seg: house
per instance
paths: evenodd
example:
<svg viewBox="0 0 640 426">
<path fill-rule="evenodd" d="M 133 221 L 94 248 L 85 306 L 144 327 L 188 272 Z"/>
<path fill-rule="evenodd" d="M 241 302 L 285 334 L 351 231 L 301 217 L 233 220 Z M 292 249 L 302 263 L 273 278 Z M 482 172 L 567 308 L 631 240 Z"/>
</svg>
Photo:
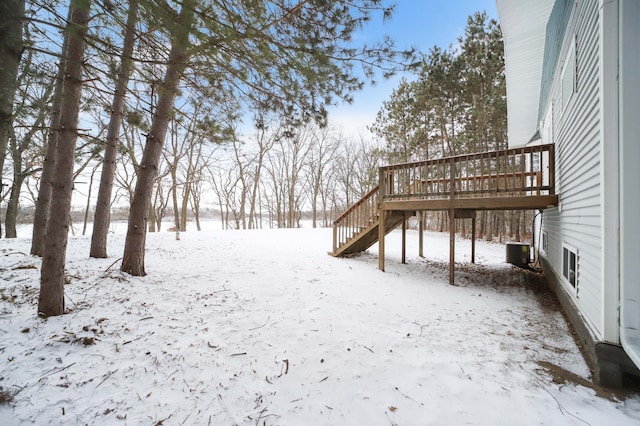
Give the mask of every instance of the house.
<svg viewBox="0 0 640 426">
<path fill-rule="evenodd" d="M 540 260 L 548 279 L 559 298 L 582 343 L 587 359 L 593 367 L 595 380 L 606 386 L 620 386 L 629 378 L 640 375 L 640 196 L 640 51 L 640 0 L 496 0 L 505 46 L 509 139 L 510 147 L 537 144 L 555 144 L 555 181 L 558 205 L 542 212 L 540 224 Z"/>
</svg>

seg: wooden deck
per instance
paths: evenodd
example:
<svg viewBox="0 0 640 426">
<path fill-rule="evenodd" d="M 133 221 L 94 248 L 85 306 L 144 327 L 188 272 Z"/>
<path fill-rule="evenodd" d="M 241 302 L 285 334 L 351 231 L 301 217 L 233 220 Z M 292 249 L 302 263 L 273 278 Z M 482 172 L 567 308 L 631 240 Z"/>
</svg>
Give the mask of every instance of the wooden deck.
<svg viewBox="0 0 640 426">
<path fill-rule="evenodd" d="M 416 212 L 442 210 L 450 211 L 450 282 L 454 283 L 455 218 L 473 218 L 475 227 L 475 210 L 523 210 L 544 209 L 557 206 L 559 198 L 555 192 L 555 169 L 554 144 L 549 144 L 473 154 L 469 154 L 430 160 L 386 166 L 379 169 L 379 185 L 368 193 L 334 221 L 333 256 L 339 256 L 364 250 L 379 241 L 379 269 L 384 270 L 384 235 L 403 223 Z M 404 258 L 404 235 L 403 231 L 403 262 Z"/>
</svg>

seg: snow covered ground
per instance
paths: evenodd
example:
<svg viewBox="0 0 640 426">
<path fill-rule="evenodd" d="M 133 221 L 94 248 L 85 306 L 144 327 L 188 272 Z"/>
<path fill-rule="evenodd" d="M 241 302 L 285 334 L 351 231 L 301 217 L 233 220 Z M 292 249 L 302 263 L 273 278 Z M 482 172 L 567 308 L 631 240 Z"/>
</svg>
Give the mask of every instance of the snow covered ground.
<svg viewBox="0 0 640 426">
<path fill-rule="evenodd" d="M 560 378 L 573 374 L 586 379 L 590 374 L 553 299 L 504 261 L 504 245 L 477 242 L 478 265 L 469 265 L 469 241 L 457 242 L 457 286 L 447 284 L 448 235 L 426 234 L 426 259 L 417 258 L 417 232 L 409 231 L 409 264 L 400 264 L 400 235 L 394 231 L 388 238 L 385 274 L 377 270 L 377 248 L 353 258 L 330 258 L 331 229 L 282 230 L 185 232 L 178 242 L 170 231 L 147 236 L 146 278 L 132 277 L 118 271 L 124 239 L 122 233 L 110 234 L 109 259 L 88 259 L 89 236 L 70 238 L 67 267 L 71 282 L 66 286 L 67 315 L 42 320 L 36 314 L 40 260 L 29 255 L 29 238 L 0 241 L 0 384 L 3 395 L 15 394 L 11 401 L 0 404 L 0 424 L 213 425 L 417 425 L 499 424 L 628 425 L 640 423 L 640 398 L 615 399 L 597 395 L 595 390 Z"/>
</svg>

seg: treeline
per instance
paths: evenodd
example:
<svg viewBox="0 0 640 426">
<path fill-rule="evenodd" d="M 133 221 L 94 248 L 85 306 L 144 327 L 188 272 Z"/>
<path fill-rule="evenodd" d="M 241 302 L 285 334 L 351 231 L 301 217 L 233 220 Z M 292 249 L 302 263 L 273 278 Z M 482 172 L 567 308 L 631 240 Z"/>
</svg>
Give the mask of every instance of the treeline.
<svg viewBox="0 0 640 426">
<path fill-rule="evenodd" d="M 7 0 L 0 3 L 0 136 L 1 197 L 8 202 L 4 235 L 15 236 L 15 221 L 22 196 L 26 191 L 36 203 L 31 253 L 43 257 L 38 312 L 44 316 L 64 313 L 64 265 L 73 192 L 97 193 L 90 257 L 106 257 L 111 205 L 115 203 L 130 203 L 127 234 L 120 270 L 133 275 L 145 275 L 145 235 L 156 227 L 168 205 L 172 206 L 177 226 L 183 226 L 187 210 L 197 212 L 208 182 L 213 185 L 228 222 L 240 227 L 258 226 L 265 213 L 276 226 L 293 226 L 299 214 L 301 196 L 330 199 L 327 172 L 309 164 L 323 154 L 315 144 L 327 122 L 327 106 L 351 99 L 352 93 L 379 75 L 389 75 L 413 61 L 411 51 L 398 51 L 387 37 L 373 43 L 363 43 L 353 36 L 372 19 L 389 19 L 393 9 L 381 0 L 315 2 L 203 0 L 71 0 L 67 1 Z M 256 136 L 242 134 L 249 120 Z M 352 155 L 341 148 L 341 157 Z"/>
<path fill-rule="evenodd" d="M 501 148 L 506 146 L 506 113 L 501 32 L 483 13 L 472 16 L 457 46 L 444 49 L 435 47 L 418 62 L 413 51 L 398 51 L 387 37 L 374 44 L 361 44 L 354 35 L 371 19 L 387 19 L 394 10 L 382 0 L 320 2 L 201 0 L 53 0 L 6 0 L 0 3 L 0 154 L 0 201 L 7 204 L 2 235 L 14 238 L 22 202 L 35 204 L 31 254 L 43 257 L 38 312 L 45 316 L 64 313 L 64 265 L 73 196 L 87 200 L 85 221 L 93 221 L 90 257 L 106 257 L 111 211 L 116 206 L 129 205 L 128 227 L 120 269 L 127 274 L 145 275 L 145 233 L 160 230 L 167 211 L 173 213 L 172 225 L 184 230 L 189 216 L 198 223 L 200 212 L 207 203 L 220 211 L 220 220 L 227 228 L 298 227 L 302 212 L 311 210 L 314 226 L 324 226 L 376 184 L 378 165 Z M 403 80 L 370 128 L 384 147 L 366 140 L 348 141 L 329 125 L 326 107 L 351 99 L 352 93 L 378 76 L 409 69 L 416 71 L 414 81 Z M 480 231 L 489 237 L 528 230 L 525 216 L 482 215 Z M 429 222 L 434 230 L 446 226 L 444 219 L 434 216 Z"/>
<path fill-rule="evenodd" d="M 387 101 L 383 105 L 370 129 L 385 145 L 384 152 L 386 161 L 391 164 L 503 149 L 507 148 L 507 130 L 506 87 L 504 69 L 504 49 L 501 31 L 496 21 L 487 17 L 486 13 L 476 13 L 469 17 L 464 33 L 455 44 L 446 48 L 434 46 L 423 58 L 413 80 L 403 79 Z M 533 212 L 485 212 L 478 213 L 480 236 L 489 239 L 506 237 L 518 240 L 531 231 Z M 448 230 L 448 214 L 431 212 L 425 215 L 427 228 L 438 231 Z M 460 221 L 460 233 L 466 234 L 465 221 Z"/>
</svg>

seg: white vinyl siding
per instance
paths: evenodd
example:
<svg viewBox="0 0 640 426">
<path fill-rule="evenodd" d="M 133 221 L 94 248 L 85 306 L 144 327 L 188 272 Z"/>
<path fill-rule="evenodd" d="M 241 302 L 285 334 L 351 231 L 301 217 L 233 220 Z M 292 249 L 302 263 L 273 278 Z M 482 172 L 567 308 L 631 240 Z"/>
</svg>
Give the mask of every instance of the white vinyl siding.
<svg viewBox="0 0 640 426">
<path fill-rule="evenodd" d="M 576 47 L 575 36 L 569 46 L 562 72 L 561 85 L 563 107 L 563 111 L 568 106 L 571 99 L 577 90 L 576 65 Z"/>
<path fill-rule="evenodd" d="M 638 73 L 640 66 L 640 53 L 637 48 L 640 44 L 640 29 L 637 24 L 640 20 L 640 3 L 635 0 L 622 0 L 620 11 L 621 32 L 620 103 L 622 113 L 620 117 L 621 129 L 620 137 L 621 181 L 621 220 L 620 227 L 621 245 L 620 249 L 621 281 L 621 339 L 623 347 L 640 369 L 640 279 L 640 266 L 637 246 L 640 239 L 640 223 L 637 218 L 640 207 L 640 197 L 637 196 L 640 179 L 639 161 L 640 157 L 640 145 L 637 140 L 640 133 L 640 77 Z"/>
<path fill-rule="evenodd" d="M 558 277 L 563 277 L 563 243 L 577 250 L 578 292 L 564 279 L 568 294 L 572 295 L 576 304 L 596 335 L 602 337 L 603 287 L 600 270 L 602 244 L 601 239 L 602 221 L 600 199 L 602 189 L 600 183 L 600 161 L 601 139 L 599 118 L 598 75 L 599 56 L 598 49 L 598 1 L 576 1 L 565 35 L 559 63 L 557 67 L 550 98 L 561 108 L 553 108 L 553 139 L 556 144 L 556 185 L 561 205 L 544 213 L 543 227 L 548 236 L 546 256 Z M 575 83 L 570 83 L 566 73 L 571 71 L 573 60 L 576 68 Z M 566 84 L 573 84 L 572 91 L 563 91 L 563 75 Z M 570 102 L 563 98 L 570 93 Z M 551 106 L 550 101 L 544 116 Z"/>
</svg>

